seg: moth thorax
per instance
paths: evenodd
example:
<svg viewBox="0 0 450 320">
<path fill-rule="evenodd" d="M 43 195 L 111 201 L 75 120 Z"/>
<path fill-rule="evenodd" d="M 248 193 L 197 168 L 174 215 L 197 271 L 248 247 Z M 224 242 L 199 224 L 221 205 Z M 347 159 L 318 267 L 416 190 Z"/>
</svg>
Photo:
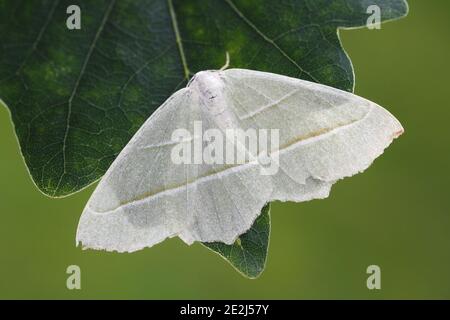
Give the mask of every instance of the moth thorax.
<svg viewBox="0 0 450 320">
<path fill-rule="evenodd" d="M 223 81 L 220 77 L 219 72 L 215 71 L 203 71 L 196 74 L 189 87 L 198 92 L 199 96 L 207 106 L 220 105 L 220 101 L 224 99 L 223 98 L 224 85 Z"/>
</svg>

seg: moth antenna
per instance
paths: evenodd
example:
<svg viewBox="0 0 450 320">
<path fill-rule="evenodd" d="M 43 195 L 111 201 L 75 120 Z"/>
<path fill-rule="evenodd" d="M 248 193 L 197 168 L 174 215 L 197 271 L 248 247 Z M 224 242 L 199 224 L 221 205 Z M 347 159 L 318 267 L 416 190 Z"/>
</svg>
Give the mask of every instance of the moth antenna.
<svg viewBox="0 0 450 320">
<path fill-rule="evenodd" d="M 224 71 L 225 70 L 229 67 L 230 63 L 230 56 L 227 50 L 226 55 L 226 62 L 224 66 L 220 69 L 220 71 Z"/>
</svg>

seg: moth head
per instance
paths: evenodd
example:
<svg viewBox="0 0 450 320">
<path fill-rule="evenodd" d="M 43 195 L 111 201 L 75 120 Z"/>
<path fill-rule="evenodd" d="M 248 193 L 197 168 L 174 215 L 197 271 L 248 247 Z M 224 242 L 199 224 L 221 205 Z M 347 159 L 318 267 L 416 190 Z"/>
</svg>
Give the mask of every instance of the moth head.
<svg viewBox="0 0 450 320">
<path fill-rule="evenodd" d="M 220 76 L 220 72 L 216 71 L 201 71 L 194 75 L 189 84 L 189 88 L 196 91 L 201 99 L 203 99 L 207 105 L 211 104 L 207 101 L 213 102 L 212 101 L 219 98 L 223 96 L 224 87 L 224 83 Z"/>
</svg>

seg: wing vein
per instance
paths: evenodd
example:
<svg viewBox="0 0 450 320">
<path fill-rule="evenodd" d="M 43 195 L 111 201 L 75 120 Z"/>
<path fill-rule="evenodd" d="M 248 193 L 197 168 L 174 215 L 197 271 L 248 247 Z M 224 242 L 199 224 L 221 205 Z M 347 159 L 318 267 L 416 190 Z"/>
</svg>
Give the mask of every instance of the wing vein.
<svg viewBox="0 0 450 320">
<path fill-rule="evenodd" d="M 180 189 L 185 188 L 187 189 L 188 186 L 210 180 L 218 176 L 227 174 L 237 170 L 242 170 L 250 166 L 260 164 L 255 160 L 235 165 L 229 165 L 220 170 L 200 176 L 198 176 L 186 182 L 171 186 L 165 189 L 161 189 L 156 191 L 146 193 L 132 199 L 120 203 L 114 208 L 103 211 L 94 211 L 97 213 L 110 213 L 122 207 L 145 201 L 151 198 L 158 197 L 168 193 L 175 192 Z M 296 138 L 281 146 L 280 147 L 277 152 L 281 153 L 289 149 L 298 145 L 303 145 L 316 140 L 322 137 L 325 137 L 344 129 L 348 128 L 366 119 L 372 110 L 369 110 L 366 115 L 359 119 L 350 121 L 346 123 L 340 124 L 334 127 L 326 128 L 316 131 L 307 135 Z"/>
</svg>

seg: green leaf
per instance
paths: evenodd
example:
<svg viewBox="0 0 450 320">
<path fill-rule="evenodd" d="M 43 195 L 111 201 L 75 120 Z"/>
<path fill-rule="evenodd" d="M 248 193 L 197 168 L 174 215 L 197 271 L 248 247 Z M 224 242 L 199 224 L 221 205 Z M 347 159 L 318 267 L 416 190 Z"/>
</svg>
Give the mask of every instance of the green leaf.
<svg viewBox="0 0 450 320">
<path fill-rule="evenodd" d="M 251 229 L 247 232 L 239 237 L 234 244 L 228 245 L 219 242 L 209 243 L 203 243 L 204 245 L 220 255 L 231 264 L 234 268 L 245 276 L 251 278 L 255 278 L 259 276 L 264 269 L 267 257 L 270 232 L 270 204 L 266 204 L 260 215 L 255 221 Z"/>
<path fill-rule="evenodd" d="M 340 27 L 355 27 L 364 26 L 369 15 L 366 11 L 369 5 L 378 5 L 381 9 L 382 21 L 402 17 L 408 12 L 405 0 L 153 0 L 101 0 L 91 1 L 45 0 L 23 1 L 0 0 L 0 29 L 2 33 L 0 47 L 0 97 L 9 108 L 24 159 L 34 182 L 43 193 L 56 197 L 69 195 L 93 183 L 103 175 L 117 155 L 145 120 L 175 91 L 185 85 L 191 75 L 200 70 L 221 68 L 224 64 L 226 51 L 231 55 L 231 66 L 272 72 L 319 82 L 349 91 L 353 90 L 354 80 L 351 63 L 342 47 L 336 30 Z M 78 4 L 81 9 L 81 30 L 68 30 L 66 26 L 67 6 Z M 248 247 L 252 255 L 260 255 L 258 247 Z M 271 225 L 267 218 L 267 229 Z"/>
<path fill-rule="evenodd" d="M 46 194 L 52 196 L 65 196 L 77 191 L 100 178 L 120 151 L 150 114 L 177 89 L 184 85 L 188 74 L 207 69 L 219 69 L 225 62 L 225 53 L 230 52 L 231 66 L 267 71 L 320 82 L 347 90 L 353 89 L 353 73 L 350 61 L 341 47 L 336 30 L 339 26 L 352 27 L 365 25 L 368 15 L 365 11 L 370 4 L 380 5 L 383 20 L 395 18 L 406 14 L 407 6 L 403 0 L 335 0 L 331 1 L 281 0 L 180 0 L 60 1 L 52 0 L 20 1 L 0 0 L 0 27 L 2 34 L 0 53 L 0 96 L 10 109 L 22 152 L 34 182 Z M 77 3 L 81 9 L 82 30 L 68 30 L 66 26 L 67 6 Z"/>
</svg>

